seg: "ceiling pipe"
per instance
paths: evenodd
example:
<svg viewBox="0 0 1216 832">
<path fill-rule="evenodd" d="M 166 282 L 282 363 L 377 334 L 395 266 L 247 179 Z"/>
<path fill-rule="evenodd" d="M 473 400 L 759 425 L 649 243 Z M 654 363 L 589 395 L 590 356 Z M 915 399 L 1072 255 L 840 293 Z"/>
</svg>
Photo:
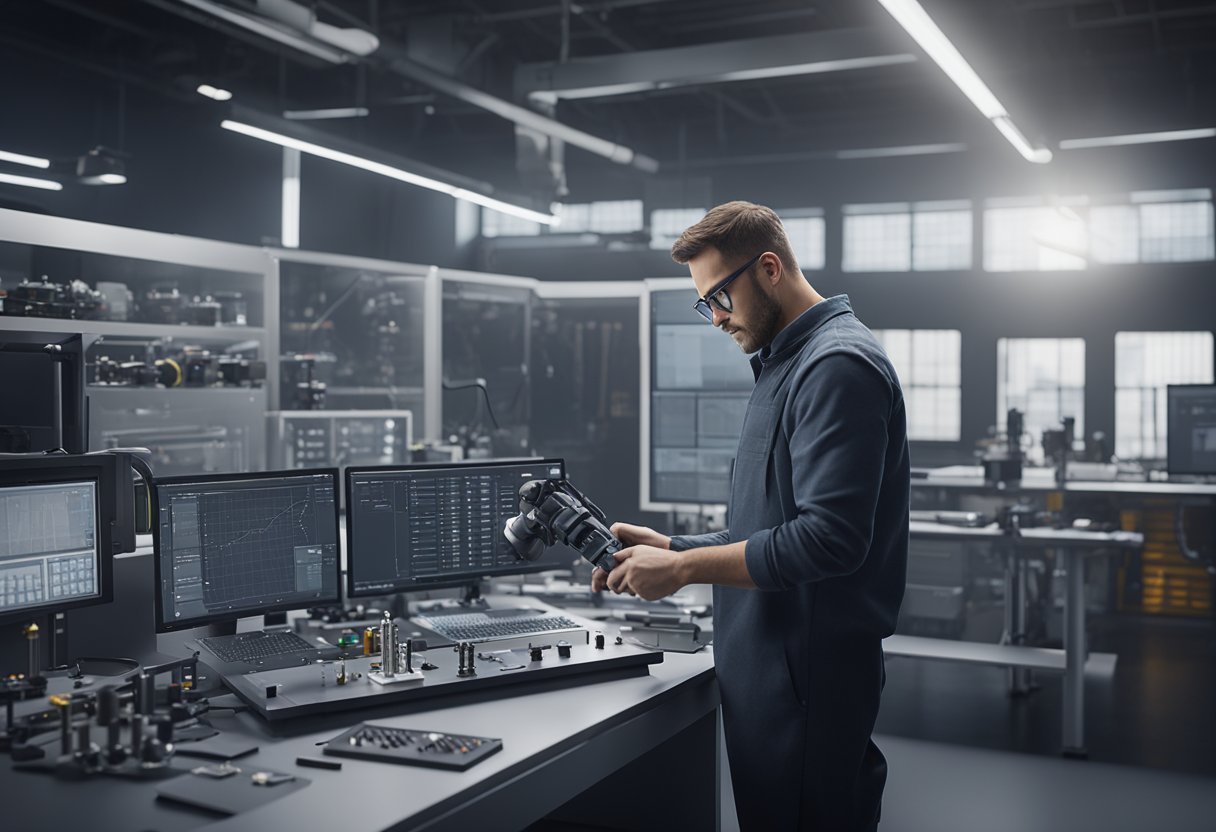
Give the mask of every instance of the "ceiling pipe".
<svg viewBox="0 0 1216 832">
<path fill-rule="evenodd" d="M 381 54 L 388 59 L 388 67 L 394 72 L 445 94 L 486 110 L 517 124 L 583 149 L 619 164 L 629 165 L 647 173 L 657 173 L 660 164 L 654 158 L 638 153 L 628 147 L 581 131 L 527 108 L 494 96 L 434 70 L 397 52 L 382 49 Z"/>
</svg>

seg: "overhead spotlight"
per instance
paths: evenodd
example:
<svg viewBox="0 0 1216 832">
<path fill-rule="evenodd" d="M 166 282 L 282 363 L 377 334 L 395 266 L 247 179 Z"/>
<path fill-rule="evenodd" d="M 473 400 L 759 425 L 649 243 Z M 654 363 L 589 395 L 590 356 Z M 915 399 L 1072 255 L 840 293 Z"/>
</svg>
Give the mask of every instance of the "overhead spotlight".
<svg viewBox="0 0 1216 832">
<path fill-rule="evenodd" d="M 204 83 L 199 85 L 196 90 L 199 94 L 218 101 L 229 101 L 233 96 L 230 91 Z"/>
<path fill-rule="evenodd" d="M 125 173 L 125 163 L 115 152 L 99 145 L 78 158 L 76 173 L 80 183 L 90 185 L 119 185 L 128 182 Z"/>
</svg>

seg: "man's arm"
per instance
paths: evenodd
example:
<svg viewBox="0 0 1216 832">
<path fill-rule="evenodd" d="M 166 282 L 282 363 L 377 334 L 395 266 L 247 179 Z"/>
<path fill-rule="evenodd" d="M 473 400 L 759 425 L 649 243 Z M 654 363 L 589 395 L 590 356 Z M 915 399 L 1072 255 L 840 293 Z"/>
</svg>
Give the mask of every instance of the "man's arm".
<svg viewBox="0 0 1216 832">
<path fill-rule="evenodd" d="M 721 546 L 729 542 L 729 531 L 722 530 L 696 535 L 679 535 L 670 537 L 670 550 L 677 552 L 700 548 Z"/>
<path fill-rule="evenodd" d="M 862 566 L 872 540 L 875 511 L 882 483 L 888 440 L 888 422 L 893 406 L 891 386 L 878 370 L 857 356 L 836 353 L 823 358 L 810 370 L 814 378 L 804 380 L 805 389 L 795 391 L 791 401 L 794 424 L 790 442 L 796 517 L 774 528 L 760 531 L 750 536 L 746 550 L 747 571 L 759 589 L 778 590 L 804 583 L 850 574 Z"/>
<path fill-rule="evenodd" d="M 673 594 L 689 584 L 706 583 L 745 588 L 755 588 L 755 584 L 749 575 L 745 555 L 746 541 L 717 546 L 707 547 L 679 552 L 671 552 L 652 546 L 640 545 L 627 548 L 615 555 L 617 565 L 605 577 L 601 573 L 593 578 L 593 589 L 597 591 L 605 587 L 617 593 L 628 592 L 647 600 L 655 600 Z"/>
</svg>

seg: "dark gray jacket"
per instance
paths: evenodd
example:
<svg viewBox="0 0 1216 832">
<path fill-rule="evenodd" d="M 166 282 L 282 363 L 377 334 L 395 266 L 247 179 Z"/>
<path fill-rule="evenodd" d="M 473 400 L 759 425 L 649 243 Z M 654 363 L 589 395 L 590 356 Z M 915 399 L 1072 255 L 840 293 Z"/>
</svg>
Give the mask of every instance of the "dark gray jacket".
<svg viewBox="0 0 1216 832">
<path fill-rule="evenodd" d="M 728 532 L 673 538 L 674 550 L 746 540 L 746 564 L 758 591 L 715 587 L 715 652 L 737 803 L 744 828 L 865 829 L 877 818 L 886 764 L 870 740 L 883 680 L 881 638 L 893 633 L 904 588 L 908 539 L 909 467 L 904 399 L 899 381 L 880 344 L 853 313 L 847 295 L 824 299 L 795 320 L 752 360 L 756 378 L 737 451 L 728 510 Z"/>
</svg>

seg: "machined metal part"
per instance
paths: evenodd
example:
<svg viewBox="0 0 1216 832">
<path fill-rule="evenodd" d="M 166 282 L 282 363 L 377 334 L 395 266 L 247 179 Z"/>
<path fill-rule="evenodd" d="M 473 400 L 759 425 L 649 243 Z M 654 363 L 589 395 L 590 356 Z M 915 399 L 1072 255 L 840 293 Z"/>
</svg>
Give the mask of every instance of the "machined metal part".
<svg viewBox="0 0 1216 832">
<path fill-rule="evenodd" d="M 396 627 L 392 619 L 390 612 L 386 610 L 380 625 L 381 655 L 381 666 L 380 673 L 386 679 L 395 676 L 397 665 L 397 647 L 396 638 L 397 634 Z"/>
</svg>

